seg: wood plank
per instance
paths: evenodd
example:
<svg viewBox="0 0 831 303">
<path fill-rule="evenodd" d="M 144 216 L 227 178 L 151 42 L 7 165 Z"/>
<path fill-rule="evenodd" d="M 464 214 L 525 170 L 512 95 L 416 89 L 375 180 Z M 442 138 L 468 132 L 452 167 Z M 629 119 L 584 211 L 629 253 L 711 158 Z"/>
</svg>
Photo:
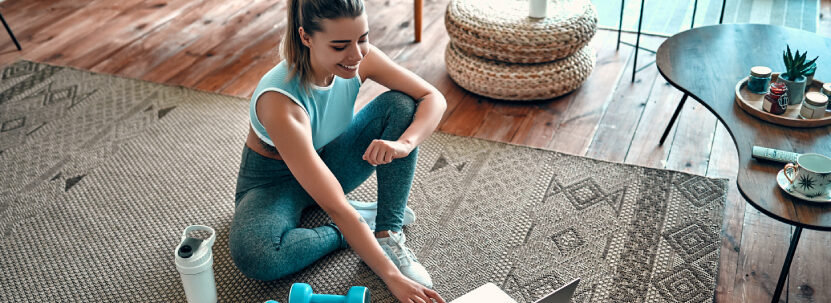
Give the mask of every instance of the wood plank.
<svg viewBox="0 0 831 303">
<path fill-rule="evenodd" d="M 612 92 L 615 87 L 608 84 L 618 82 L 623 74 L 624 68 L 632 48 L 626 47 L 619 51 L 616 50 L 616 31 L 600 30 L 589 44 L 597 50 L 597 63 L 589 79 L 576 91 L 572 93 L 571 101 L 563 117 L 556 126 L 554 137 L 548 144 L 547 148 L 553 148 L 557 145 L 556 150 L 571 154 L 584 154 L 591 142 L 603 113 L 604 105 L 611 101 Z"/>
<path fill-rule="evenodd" d="M 637 73 L 635 81 L 631 82 L 631 72 L 634 65 L 628 61 L 622 79 L 618 82 L 611 101 L 604 106 L 603 115 L 590 145 L 585 155 L 592 158 L 600 159 L 617 162 L 623 162 L 646 104 L 657 76 L 657 68 L 653 65 Z M 654 60 L 655 55 L 644 52 L 639 52 L 640 64 Z M 641 37 L 647 39 L 649 37 Z"/>
<path fill-rule="evenodd" d="M 285 27 L 277 27 L 265 34 L 254 44 L 249 46 L 237 53 L 235 58 L 221 66 L 214 64 L 210 65 L 213 67 L 208 74 L 201 78 L 194 84 L 188 85 L 195 88 L 206 91 L 217 92 L 223 89 L 250 68 L 253 63 L 259 61 L 264 57 L 279 57 L 276 50 L 279 48 L 280 39 L 273 38 L 279 36 L 285 31 Z M 195 73 L 193 77 L 188 77 L 188 79 L 197 79 L 198 77 Z"/>
<path fill-rule="evenodd" d="M 95 72 L 112 73 L 131 78 L 138 78 L 145 74 L 151 69 L 169 58 L 216 28 L 222 26 L 230 17 L 235 15 L 250 3 L 241 1 L 206 0 L 203 4 L 156 29 L 143 37 L 127 46 L 91 68 Z M 153 79 L 154 82 L 163 82 L 162 79 Z"/>
<path fill-rule="evenodd" d="M 701 175 L 707 172 L 708 164 L 714 136 L 716 129 L 717 118 L 707 109 L 702 105 L 691 98 L 687 100 L 692 102 L 686 102 L 676 122 L 678 124 L 667 162 L 667 169 L 692 173 Z"/>
<path fill-rule="evenodd" d="M 737 152 L 732 139 L 724 126 L 719 123 L 716 128 L 713 145 L 706 176 L 717 178 L 728 178 L 728 192 L 724 208 L 724 216 L 720 249 L 719 270 L 716 287 L 716 302 L 739 302 L 734 290 L 734 283 L 738 268 L 738 261 L 743 232 L 743 225 L 746 202 L 739 193 L 736 181 L 738 162 Z"/>
<path fill-rule="evenodd" d="M 239 31 L 241 26 L 248 24 L 273 5 L 276 0 L 270 0 L 256 2 L 242 10 L 235 13 L 218 27 L 212 27 L 211 32 L 206 32 L 197 40 L 164 61 L 154 67 L 148 72 L 140 77 L 141 79 L 167 82 L 176 75 L 190 66 L 203 57 L 208 57 L 218 55 L 210 51 L 210 50 L 227 40 L 231 39 Z"/>
<path fill-rule="evenodd" d="M 16 4 L 20 5 L 10 5 L 8 9 L 4 8 L 1 12 L 7 12 L 3 16 L 9 24 L 20 44 L 22 48 L 29 49 L 28 45 L 32 38 L 32 35 L 38 30 L 46 25 L 54 23 L 63 18 L 69 15 L 74 11 L 87 4 L 89 0 L 66 0 L 59 3 L 50 3 L 34 1 L 8 1 L 4 3 Z M 4 53 L 7 51 L 17 51 L 12 41 L 9 39 L 7 44 L 5 40 L 1 45 L 0 53 Z"/>
<path fill-rule="evenodd" d="M 115 1 L 117 2 L 97 0 L 93 2 L 89 5 L 82 7 L 71 14 L 55 23 L 53 23 L 35 33 L 30 43 L 35 45 L 26 51 L 25 57 L 31 60 L 46 62 L 53 62 L 65 55 L 61 52 L 63 47 L 70 44 L 80 38 L 89 34 L 91 30 L 98 28 L 124 12 L 138 9 L 144 3 L 150 0 Z"/>
<path fill-rule="evenodd" d="M 831 247 L 828 246 L 831 241 L 831 233 L 827 232 L 810 230 L 804 230 L 795 253 L 793 263 L 791 268 L 787 294 L 789 303 L 800 302 L 828 302 L 831 297 L 831 276 L 828 271 L 817 270 L 816 267 L 822 267 L 831 260 Z"/>
<path fill-rule="evenodd" d="M 738 264 L 734 282 L 735 302 L 770 302 L 786 255 L 791 233 L 791 227 L 775 220 L 759 212 L 751 206 L 747 206 L 745 211 L 743 231 L 738 259 Z M 784 302 L 788 291 L 784 291 L 780 302 Z"/>
<path fill-rule="evenodd" d="M 272 40 L 260 46 L 256 54 L 247 54 L 248 59 L 259 55 L 276 51 L 280 40 L 272 38 L 277 37 L 282 38 L 282 33 L 286 24 L 285 11 L 285 2 L 282 1 L 268 5 L 264 11 L 256 13 L 252 20 L 245 21 L 243 26 L 236 29 L 235 33 L 225 41 L 210 49 L 206 52 L 215 55 L 198 57 L 195 62 L 171 78 L 168 83 L 198 88 L 197 84 L 203 79 L 216 71 L 216 67 L 231 64 L 236 64 L 236 61 L 243 59 L 242 55 L 251 46 L 264 39 Z M 275 46 L 270 50 L 262 48 L 269 45 Z"/>
<path fill-rule="evenodd" d="M 54 61 L 58 64 L 65 64 L 87 69 L 107 58 L 117 51 L 127 46 L 161 26 L 202 4 L 202 1 L 181 1 L 154 0 L 144 3 L 135 9 L 120 15 L 101 27 L 67 45 L 61 47 L 64 58 Z"/>
<path fill-rule="evenodd" d="M 459 104 L 456 108 L 450 115 L 444 123 L 439 126 L 439 131 L 460 136 L 472 136 L 478 130 L 480 126 L 486 122 L 485 117 L 487 113 L 494 103 L 485 101 L 478 96 L 466 92 L 459 102 Z"/>
<path fill-rule="evenodd" d="M 532 108 L 524 104 L 511 103 L 507 102 L 500 102 L 487 98 L 482 98 L 482 102 L 488 102 L 493 103 L 491 108 L 485 115 L 484 120 L 488 122 L 485 123 L 474 132 L 472 136 L 477 138 L 503 142 L 509 142 L 514 136 L 519 127 L 526 118 L 528 113 Z"/>
<path fill-rule="evenodd" d="M 675 131 L 678 127 L 676 122 L 663 145 L 659 145 L 660 139 L 675 109 L 678 105 L 683 94 L 668 83 L 659 75 L 653 86 L 651 95 L 644 109 L 643 117 L 636 130 L 631 144 L 624 160 L 625 163 L 657 168 L 665 168 L 670 151 L 674 143 Z M 689 103 L 697 101 L 688 98 Z"/>
</svg>

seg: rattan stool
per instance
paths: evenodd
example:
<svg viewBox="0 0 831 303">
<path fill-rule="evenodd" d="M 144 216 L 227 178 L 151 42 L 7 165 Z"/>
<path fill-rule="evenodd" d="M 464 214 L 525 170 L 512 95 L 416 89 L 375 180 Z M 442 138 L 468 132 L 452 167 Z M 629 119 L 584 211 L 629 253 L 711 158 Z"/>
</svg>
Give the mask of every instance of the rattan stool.
<svg viewBox="0 0 831 303">
<path fill-rule="evenodd" d="M 596 32 L 597 14 L 589 0 L 550 0 L 548 17 L 541 19 L 528 18 L 529 0 L 451 0 L 445 15 L 445 25 L 450 38 L 458 48 L 467 53 L 484 58 L 513 63 L 535 63 L 548 62 L 566 57 L 583 48 L 591 39 Z"/>
<path fill-rule="evenodd" d="M 596 51 L 590 46 L 586 46 L 570 56 L 552 62 L 533 64 L 511 63 L 485 59 L 465 53 L 455 46 L 455 42 L 449 42 L 445 54 L 446 67 L 449 75 L 459 86 L 473 93 L 496 99 L 518 101 L 550 99 L 563 95 L 576 89 L 582 85 L 592 72 L 596 59 Z"/>
</svg>

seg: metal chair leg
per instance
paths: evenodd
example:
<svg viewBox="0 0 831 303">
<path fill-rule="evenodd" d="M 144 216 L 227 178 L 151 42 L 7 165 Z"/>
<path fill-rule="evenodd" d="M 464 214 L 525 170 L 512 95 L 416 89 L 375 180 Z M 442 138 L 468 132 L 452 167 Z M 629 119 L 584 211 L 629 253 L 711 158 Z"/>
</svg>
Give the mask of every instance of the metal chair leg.
<svg viewBox="0 0 831 303">
<path fill-rule="evenodd" d="M 784 287 L 785 281 L 789 274 L 789 270 L 792 262 L 794 253 L 800 237 L 803 227 L 796 226 L 793 234 L 791 240 L 790 246 L 778 280 L 776 288 L 772 298 L 772 303 L 778 303 L 782 292 Z"/>
<path fill-rule="evenodd" d="M 621 42 L 621 37 L 622 27 L 624 12 L 624 1 L 626 0 L 621 0 L 620 13 L 619 26 L 618 30 L 617 43 L 616 50 L 620 50 L 619 49 Z"/>
<path fill-rule="evenodd" d="M 724 16 L 726 4 L 726 0 L 723 0 L 721 11 L 719 22 L 720 25 L 721 23 L 722 25 Z"/>
<path fill-rule="evenodd" d="M 636 37 L 635 54 L 634 52 L 633 65 L 632 77 L 631 81 L 633 82 L 635 81 L 635 77 L 637 70 L 637 58 L 639 47 L 639 42 L 641 34 L 642 26 L 643 13 L 644 9 L 645 0 L 641 0 L 641 5 L 640 12 L 638 20 L 638 28 Z"/>
<path fill-rule="evenodd" d="M 697 8 L 697 4 L 698 0 L 695 0 L 694 3 L 694 8 L 692 13 L 691 24 L 690 28 L 692 29 L 694 26 L 694 22 L 696 14 Z"/>
<path fill-rule="evenodd" d="M 685 102 L 689 95 L 685 93 L 682 98 L 666 128 L 659 142 L 659 145 L 663 145 L 674 123 L 683 107 Z"/>
<path fill-rule="evenodd" d="M 3 17 L 1 13 L 0 15 L 0 22 L 1 20 L 3 24 L 8 33 L 19 51 L 22 50 L 22 49 L 18 41 L 14 35 L 12 31 L 7 23 Z"/>
</svg>

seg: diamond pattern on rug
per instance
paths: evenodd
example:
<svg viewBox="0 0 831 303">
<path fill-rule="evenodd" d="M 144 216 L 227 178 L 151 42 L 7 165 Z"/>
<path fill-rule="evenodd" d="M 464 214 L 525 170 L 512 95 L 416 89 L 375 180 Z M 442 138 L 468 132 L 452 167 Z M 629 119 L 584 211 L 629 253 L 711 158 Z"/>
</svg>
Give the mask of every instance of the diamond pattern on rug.
<svg viewBox="0 0 831 303">
<path fill-rule="evenodd" d="M 375 303 L 396 302 L 381 280 L 349 249 L 330 254 L 301 272 L 277 281 L 261 282 L 244 277 L 230 259 L 227 237 L 234 211 L 234 186 L 248 123 L 248 100 L 25 61 L 3 68 L 0 89 L 0 164 L 0 181 L 5 185 L 0 194 L 0 282 L 0 301 L 103 301 L 180 302 L 186 299 L 171 255 L 184 228 L 192 224 L 210 225 L 217 231 L 213 265 L 220 302 L 261 302 L 272 299 L 284 302 L 292 282 L 309 282 L 318 293 L 344 293 L 353 285 L 369 286 Z M 714 294 L 726 180 L 602 161 L 543 150 L 435 133 L 421 145 L 416 173 L 408 205 L 417 213 L 417 222 L 405 228 L 409 246 L 432 274 L 436 289 L 449 301 L 489 281 L 498 284 L 519 302 L 531 302 L 575 278 L 582 278 L 573 302 L 685 302 L 710 300 Z M 378 182 L 374 175 L 346 197 L 356 200 L 375 201 Z M 302 227 L 317 226 L 331 220 L 320 208 L 311 208 L 303 214 Z"/>
</svg>

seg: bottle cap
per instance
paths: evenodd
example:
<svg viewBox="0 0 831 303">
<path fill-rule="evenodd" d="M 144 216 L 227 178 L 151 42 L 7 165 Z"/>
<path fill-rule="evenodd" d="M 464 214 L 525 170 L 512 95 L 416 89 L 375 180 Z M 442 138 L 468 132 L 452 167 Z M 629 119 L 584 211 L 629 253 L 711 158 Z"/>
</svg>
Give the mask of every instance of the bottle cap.
<svg viewBox="0 0 831 303">
<path fill-rule="evenodd" d="M 771 84 L 770 82 L 769 90 L 771 94 L 776 95 L 781 95 L 787 92 L 787 87 L 784 83 L 776 82 L 772 82 Z"/>
<path fill-rule="evenodd" d="M 751 68 L 751 75 L 755 77 L 759 77 L 763 78 L 768 77 L 771 75 L 771 69 L 765 66 L 755 66 Z"/>
<path fill-rule="evenodd" d="M 816 106 L 820 106 L 824 107 L 828 101 L 828 97 L 818 92 L 809 92 L 805 94 L 805 102 L 811 105 Z"/>
<path fill-rule="evenodd" d="M 185 229 L 182 235 L 181 241 L 174 251 L 175 257 L 175 264 L 179 272 L 183 274 L 196 274 L 211 268 L 213 263 L 212 252 L 212 246 L 215 242 L 216 234 L 212 228 L 201 225 L 191 225 Z M 188 233 L 193 231 L 200 231 L 209 232 L 210 236 L 205 240 L 189 237 Z"/>
</svg>

